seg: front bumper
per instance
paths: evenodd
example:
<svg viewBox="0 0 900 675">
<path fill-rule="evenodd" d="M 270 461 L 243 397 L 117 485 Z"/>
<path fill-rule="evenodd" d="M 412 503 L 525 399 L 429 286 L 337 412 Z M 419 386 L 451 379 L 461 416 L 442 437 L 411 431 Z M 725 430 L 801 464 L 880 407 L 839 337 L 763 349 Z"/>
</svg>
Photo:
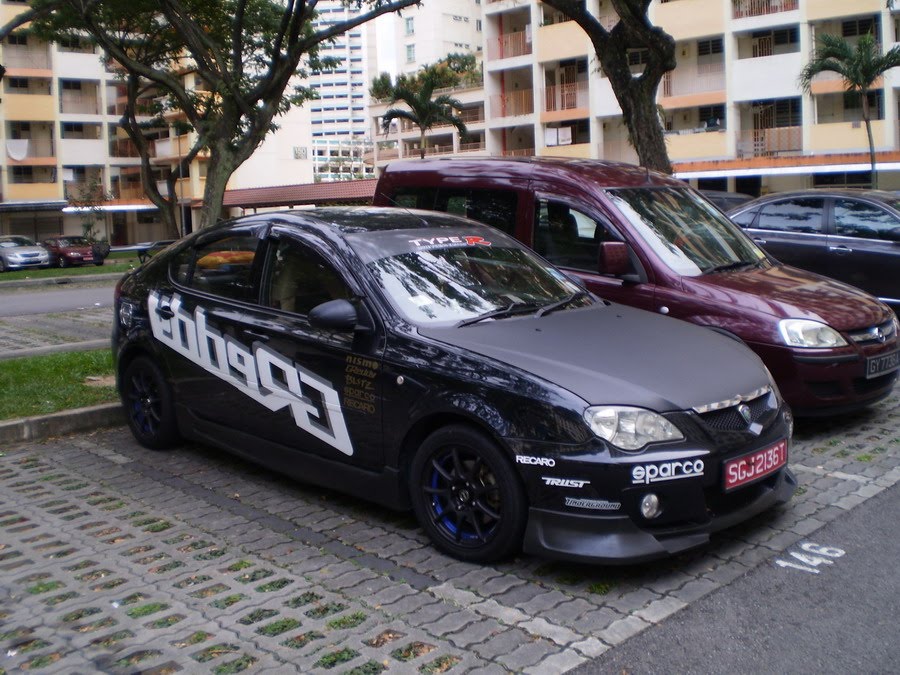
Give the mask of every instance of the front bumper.
<svg viewBox="0 0 900 675">
<path fill-rule="evenodd" d="M 732 526 L 778 505 L 788 502 L 796 489 L 798 481 L 791 470 L 786 467 L 753 486 L 754 497 L 737 508 L 713 514 L 707 523 L 670 529 L 642 529 L 627 515 L 604 516 L 576 514 L 535 507 L 530 508 L 523 548 L 525 552 L 557 559 L 598 564 L 639 563 L 673 555 L 702 545 L 708 542 L 712 533 Z"/>
<path fill-rule="evenodd" d="M 45 256 L 47 257 L 22 260 L 13 260 L 7 259 L 7 267 L 11 270 L 34 269 L 41 268 L 49 266 L 49 256 Z"/>
<path fill-rule="evenodd" d="M 874 377 L 866 377 L 866 359 L 898 350 L 899 342 L 895 339 L 884 344 L 860 346 L 853 345 L 839 350 L 798 350 L 776 345 L 756 344 L 749 345 L 763 360 L 771 372 L 784 398 L 797 416 L 820 416 L 846 412 L 872 405 L 890 394 L 900 374 L 897 370 Z"/>
</svg>

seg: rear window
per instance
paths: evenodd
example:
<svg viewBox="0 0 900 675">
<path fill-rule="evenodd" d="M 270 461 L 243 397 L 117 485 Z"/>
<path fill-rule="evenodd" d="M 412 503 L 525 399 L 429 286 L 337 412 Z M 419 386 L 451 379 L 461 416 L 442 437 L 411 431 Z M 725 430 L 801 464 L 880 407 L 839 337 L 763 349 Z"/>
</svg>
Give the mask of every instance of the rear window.
<svg viewBox="0 0 900 675">
<path fill-rule="evenodd" d="M 404 208 L 416 208 L 447 213 L 468 218 L 496 228 L 509 234 L 514 234 L 516 227 L 516 216 L 518 201 L 517 193 L 510 191 L 447 187 L 429 188 L 401 188 L 390 201 L 393 205 Z"/>
</svg>

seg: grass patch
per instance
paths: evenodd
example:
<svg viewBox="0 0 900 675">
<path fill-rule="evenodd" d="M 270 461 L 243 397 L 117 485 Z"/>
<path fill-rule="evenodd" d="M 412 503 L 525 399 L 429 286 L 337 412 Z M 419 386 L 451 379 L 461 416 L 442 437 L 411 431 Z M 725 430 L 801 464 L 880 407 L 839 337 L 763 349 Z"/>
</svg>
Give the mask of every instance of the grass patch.
<svg viewBox="0 0 900 675">
<path fill-rule="evenodd" d="M 85 384 L 86 378 L 110 376 L 115 372 L 110 349 L 94 351 L 61 353 L 43 356 L 19 358 L 0 361 L 0 420 L 49 414 L 63 410 L 85 407 L 116 401 L 118 397 L 114 386 L 93 386 Z"/>
</svg>

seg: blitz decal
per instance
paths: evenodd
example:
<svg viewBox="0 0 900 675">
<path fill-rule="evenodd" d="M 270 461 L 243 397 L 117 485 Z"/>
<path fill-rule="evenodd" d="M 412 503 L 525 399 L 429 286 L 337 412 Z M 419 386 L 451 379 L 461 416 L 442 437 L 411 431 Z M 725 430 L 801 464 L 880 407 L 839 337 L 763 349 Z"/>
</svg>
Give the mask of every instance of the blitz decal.
<svg viewBox="0 0 900 675">
<path fill-rule="evenodd" d="M 297 426 L 348 456 L 354 454 L 337 392 L 329 382 L 304 369 L 258 342 L 249 348 L 208 325 L 205 310 L 198 306 L 192 316 L 182 306 L 182 298 L 175 293 L 168 302 L 159 292 L 155 291 L 148 296 L 148 308 L 152 332 L 155 338 L 194 363 L 235 387 L 243 393 L 273 411 L 289 407 Z M 316 390 L 321 394 L 324 405 L 321 409 L 303 394 L 301 384 Z M 161 305 L 167 305 L 174 314 L 172 318 L 164 318 L 156 311 Z"/>
<path fill-rule="evenodd" d="M 702 459 L 693 460 L 673 461 L 656 464 L 638 465 L 633 468 L 631 473 L 632 479 L 632 484 L 647 484 L 686 478 L 703 476 L 705 466 Z"/>
</svg>

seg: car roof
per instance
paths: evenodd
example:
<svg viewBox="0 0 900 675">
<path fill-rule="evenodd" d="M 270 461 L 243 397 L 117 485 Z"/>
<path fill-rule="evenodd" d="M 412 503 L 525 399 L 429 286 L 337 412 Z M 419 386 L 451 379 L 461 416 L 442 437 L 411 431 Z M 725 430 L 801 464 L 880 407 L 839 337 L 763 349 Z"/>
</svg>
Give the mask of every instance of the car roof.
<svg viewBox="0 0 900 675">
<path fill-rule="evenodd" d="M 539 176 L 543 179 L 556 179 L 560 181 L 571 181 L 575 175 L 577 180 L 593 182 L 602 187 L 618 187 L 667 186 L 687 188 L 687 184 L 670 176 L 632 164 L 603 160 L 551 157 L 493 158 L 482 157 L 469 159 L 437 158 L 414 160 L 400 160 L 389 163 L 385 169 L 385 175 L 390 176 L 401 172 L 418 173 L 433 172 L 448 176 L 464 176 L 476 178 L 480 175 L 498 175 L 506 177 L 524 177 Z"/>
<path fill-rule="evenodd" d="M 893 208 L 898 201 L 898 196 L 891 192 L 887 191 L 863 188 L 829 188 L 821 187 L 770 193 L 733 208 L 729 213 L 743 212 L 758 205 L 787 198 L 808 196 L 813 197 L 843 197 L 865 199 L 879 202 Z"/>
<path fill-rule="evenodd" d="M 302 228 L 344 235 L 397 230 L 415 230 L 440 228 L 485 227 L 483 224 L 456 216 L 432 211 L 391 207 L 355 206 L 357 207 L 323 207 L 312 209 L 278 211 L 241 218 L 229 222 L 234 225 L 262 220 L 277 221 L 283 224 L 295 225 Z"/>
</svg>

